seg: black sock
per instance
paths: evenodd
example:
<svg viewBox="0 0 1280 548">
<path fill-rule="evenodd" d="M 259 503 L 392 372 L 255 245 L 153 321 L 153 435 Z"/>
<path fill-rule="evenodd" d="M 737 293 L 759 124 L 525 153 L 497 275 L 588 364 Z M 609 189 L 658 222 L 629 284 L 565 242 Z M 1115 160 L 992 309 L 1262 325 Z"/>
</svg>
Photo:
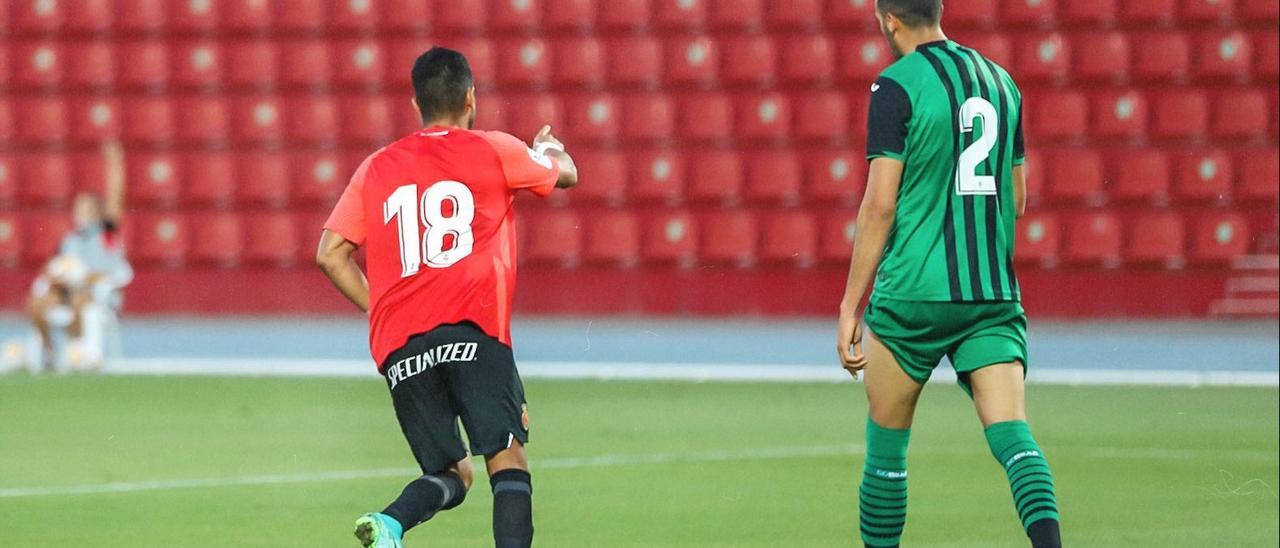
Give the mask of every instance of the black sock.
<svg viewBox="0 0 1280 548">
<path fill-rule="evenodd" d="M 450 470 L 442 473 L 422 476 L 407 485 L 398 498 L 382 512 L 398 521 L 406 531 L 417 525 L 430 519 L 438 512 L 455 507 L 462 502 L 466 494 L 465 485 L 457 474 Z"/>
<path fill-rule="evenodd" d="M 493 531 L 496 548 L 527 548 L 531 546 L 534 530 L 532 521 L 531 500 L 531 478 L 527 471 L 516 469 L 506 469 L 493 474 L 490 479 L 493 490 Z"/>
<path fill-rule="evenodd" d="M 1033 548 L 1061 548 L 1059 522 L 1054 519 L 1041 519 L 1030 524 L 1027 528 L 1027 534 L 1032 543 Z"/>
</svg>

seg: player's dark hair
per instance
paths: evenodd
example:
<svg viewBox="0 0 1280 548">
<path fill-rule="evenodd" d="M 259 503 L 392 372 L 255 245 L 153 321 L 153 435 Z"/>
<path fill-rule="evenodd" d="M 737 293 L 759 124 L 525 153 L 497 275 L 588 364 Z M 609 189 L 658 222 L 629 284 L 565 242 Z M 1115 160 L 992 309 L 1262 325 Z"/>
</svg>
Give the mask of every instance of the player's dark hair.
<svg viewBox="0 0 1280 548">
<path fill-rule="evenodd" d="M 462 115 L 465 109 L 466 95 L 473 85 L 473 77 L 471 69 L 464 55 L 458 51 L 441 47 L 433 47 L 415 60 L 411 75 L 415 95 L 424 123 L 441 118 Z"/>
<path fill-rule="evenodd" d="M 940 24 L 943 0 L 877 0 L 877 9 L 885 13 L 890 13 L 894 15 L 906 25 L 913 28 L 930 27 Z"/>
</svg>

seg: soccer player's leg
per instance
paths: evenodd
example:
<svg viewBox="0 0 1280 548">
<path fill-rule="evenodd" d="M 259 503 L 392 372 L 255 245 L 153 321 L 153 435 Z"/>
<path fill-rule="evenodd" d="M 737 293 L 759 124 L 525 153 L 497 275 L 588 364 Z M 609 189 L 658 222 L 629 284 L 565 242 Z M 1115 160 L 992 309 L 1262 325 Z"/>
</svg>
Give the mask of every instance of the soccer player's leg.
<svg viewBox="0 0 1280 548">
<path fill-rule="evenodd" d="M 898 546 L 905 524 L 907 512 L 907 451 L 914 411 L 923 386 L 922 382 L 908 375 L 890 348 L 869 329 L 864 337 L 864 348 L 869 362 L 863 376 L 870 409 L 866 427 L 866 453 L 862 478 L 859 489 L 859 517 L 860 533 L 865 546 L 888 547 Z"/>
<path fill-rule="evenodd" d="M 461 420 L 471 442 L 472 453 L 484 455 L 493 495 L 493 535 L 497 548 L 528 548 L 532 543 L 534 531 L 532 513 L 532 485 L 524 448 L 528 441 L 528 415 L 524 389 L 510 348 L 473 327 L 464 325 L 457 328 L 471 331 L 478 348 L 472 361 L 444 364 L 453 399 L 458 403 Z"/>
<path fill-rule="evenodd" d="M 980 327 L 959 344 L 951 357 L 963 387 L 971 393 L 992 454 L 1005 470 L 1019 517 L 1034 548 L 1060 548 L 1059 514 L 1053 477 L 1043 452 L 1034 438 L 1026 421 L 1024 376 L 1026 369 L 1025 317 L 1021 313 L 1021 308 L 1011 303 L 1017 313 L 993 315 L 1009 317 Z"/>
</svg>

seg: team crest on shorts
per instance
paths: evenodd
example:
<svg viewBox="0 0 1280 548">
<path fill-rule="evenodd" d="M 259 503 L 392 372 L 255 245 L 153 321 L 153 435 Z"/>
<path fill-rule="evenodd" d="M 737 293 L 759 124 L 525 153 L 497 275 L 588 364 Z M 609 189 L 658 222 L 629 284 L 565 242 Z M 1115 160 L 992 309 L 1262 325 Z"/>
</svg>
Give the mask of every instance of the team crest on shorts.
<svg viewBox="0 0 1280 548">
<path fill-rule="evenodd" d="M 522 428 L 527 431 L 529 430 L 530 420 L 527 403 L 523 404 L 522 405 L 521 420 Z"/>
</svg>

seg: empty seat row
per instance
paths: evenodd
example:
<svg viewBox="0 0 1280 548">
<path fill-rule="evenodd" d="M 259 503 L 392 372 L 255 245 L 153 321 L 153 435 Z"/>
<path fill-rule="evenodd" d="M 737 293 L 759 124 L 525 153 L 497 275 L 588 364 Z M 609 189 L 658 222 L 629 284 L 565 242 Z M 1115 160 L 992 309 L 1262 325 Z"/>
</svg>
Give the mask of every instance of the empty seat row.
<svg viewBox="0 0 1280 548">
<path fill-rule="evenodd" d="M 439 41 L 466 53 L 482 87 L 496 84 L 499 88 L 587 87 L 730 86 L 809 85 L 820 82 L 860 82 L 873 80 L 893 59 L 882 36 L 870 34 L 779 36 L 752 34 L 719 36 L 689 35 L 661 39 L 649 36 L 481 39 L 444 38 Z M 19 88 L 232 89 L 404 86 L 414 59 L 435 43 L 426 39 L 381 40 L 263 39 L 224 40 L 28 41 L 0 47 L 0 57 L 8 51 L 12 85 Z M 1116 31 L 1078 34 L 960 35 L 956 38 L 1005 66 L 1020 81 L 1148 81 L 1196 79 L 1214 81 L 1222 79 L 1276 81 L 1277 41 L 1275 32 L 1224 32 L 1192 35 L 1166 32 L 1132 35 Z M 0 69 L 0 85 L 5 85 L 6 73 Z"/>
<path fill-rule="evenodd" d="M 1277 151 L 1273 147 L 1241 149 L 1232 153 L 1219 149 L 1165 150 L 1146 148 L 1124 149 L 1060 149 L 1034 150 L 1028 154 L 1027 175 L 1028 195 L 1032 203 L 1101 205 L 1105 203 L 1122 204 L 1166 204 L 1170 202 L 1205 205 L 1235 203 L 1269 204 L 1276 201 L 1280 192 L 1280 162 Z"/>
<path fill-rule="evenodd" d="M 1223 265 L 1235 257 L 1249 253 L 1251 246 L 1250 228 L 1244 217 L 1235 213 L 1216 213 L 1200 215 L 1187 215 L 1167 211 L 1138 214 L 1123 223 L 1120 216 L 1106 212 L 1060 215 L 1033 213 L 1018 222 L 1015 258 L 1019 263 L 1043 266 L 1068 265 L 1115 267 L 1121 265 L 1178 268 L 1188 264 L 1208 266 Z"/>
<path fill-rule="evenodd" d="M 235 0 L 175 2 L 164 0 L 82 0 L 72 5 L 44 0 L 18 0 L 0 7 L 0 31 L 6 26 L 19 33 L 39 33 L 63 28 L 84 33 L 113 29 L 124 32 L 183 31 L 274 32 L 350 32 L 389 31 L 420 32 L 430 29 L 443 32 L 526 31 L 538 28 L 561 31 L 596 27 L 611 30 L 646 28 L 677 30 L 696 28 L 749 28 L 763 26 L 784 29 L 806 29 L 824 25 L 834 27 L 874 26 L 874 0 L 273 0 Z M 1278 17 L 1275 3 L 1268 0 L 967 0 L 948 7 L 947 23 L 958 27 L 1088 25 L 1119 23 L 1127 25 L 1229 23 L 1244 21 L 1271 23 Z"/>
<path fill-rule="evenodd" d="M 1118 90 L 1090 93 L 1074 90 L 1047 91 L 1027 90 L 1024 94 L 1024 128 L 1030 138 L 1038 143 L 1079 140 L 1086 137 L 1108 139 L 1197 140 L 1211 137 L 1218 139 L 1259 139 L 1276 130 L 1276 94 L 1264 88 L 1228 87 L 1210 90 L 1183 87 L 1170 90 L 1146 93 L 1134 90 Z"/>
</svg>

